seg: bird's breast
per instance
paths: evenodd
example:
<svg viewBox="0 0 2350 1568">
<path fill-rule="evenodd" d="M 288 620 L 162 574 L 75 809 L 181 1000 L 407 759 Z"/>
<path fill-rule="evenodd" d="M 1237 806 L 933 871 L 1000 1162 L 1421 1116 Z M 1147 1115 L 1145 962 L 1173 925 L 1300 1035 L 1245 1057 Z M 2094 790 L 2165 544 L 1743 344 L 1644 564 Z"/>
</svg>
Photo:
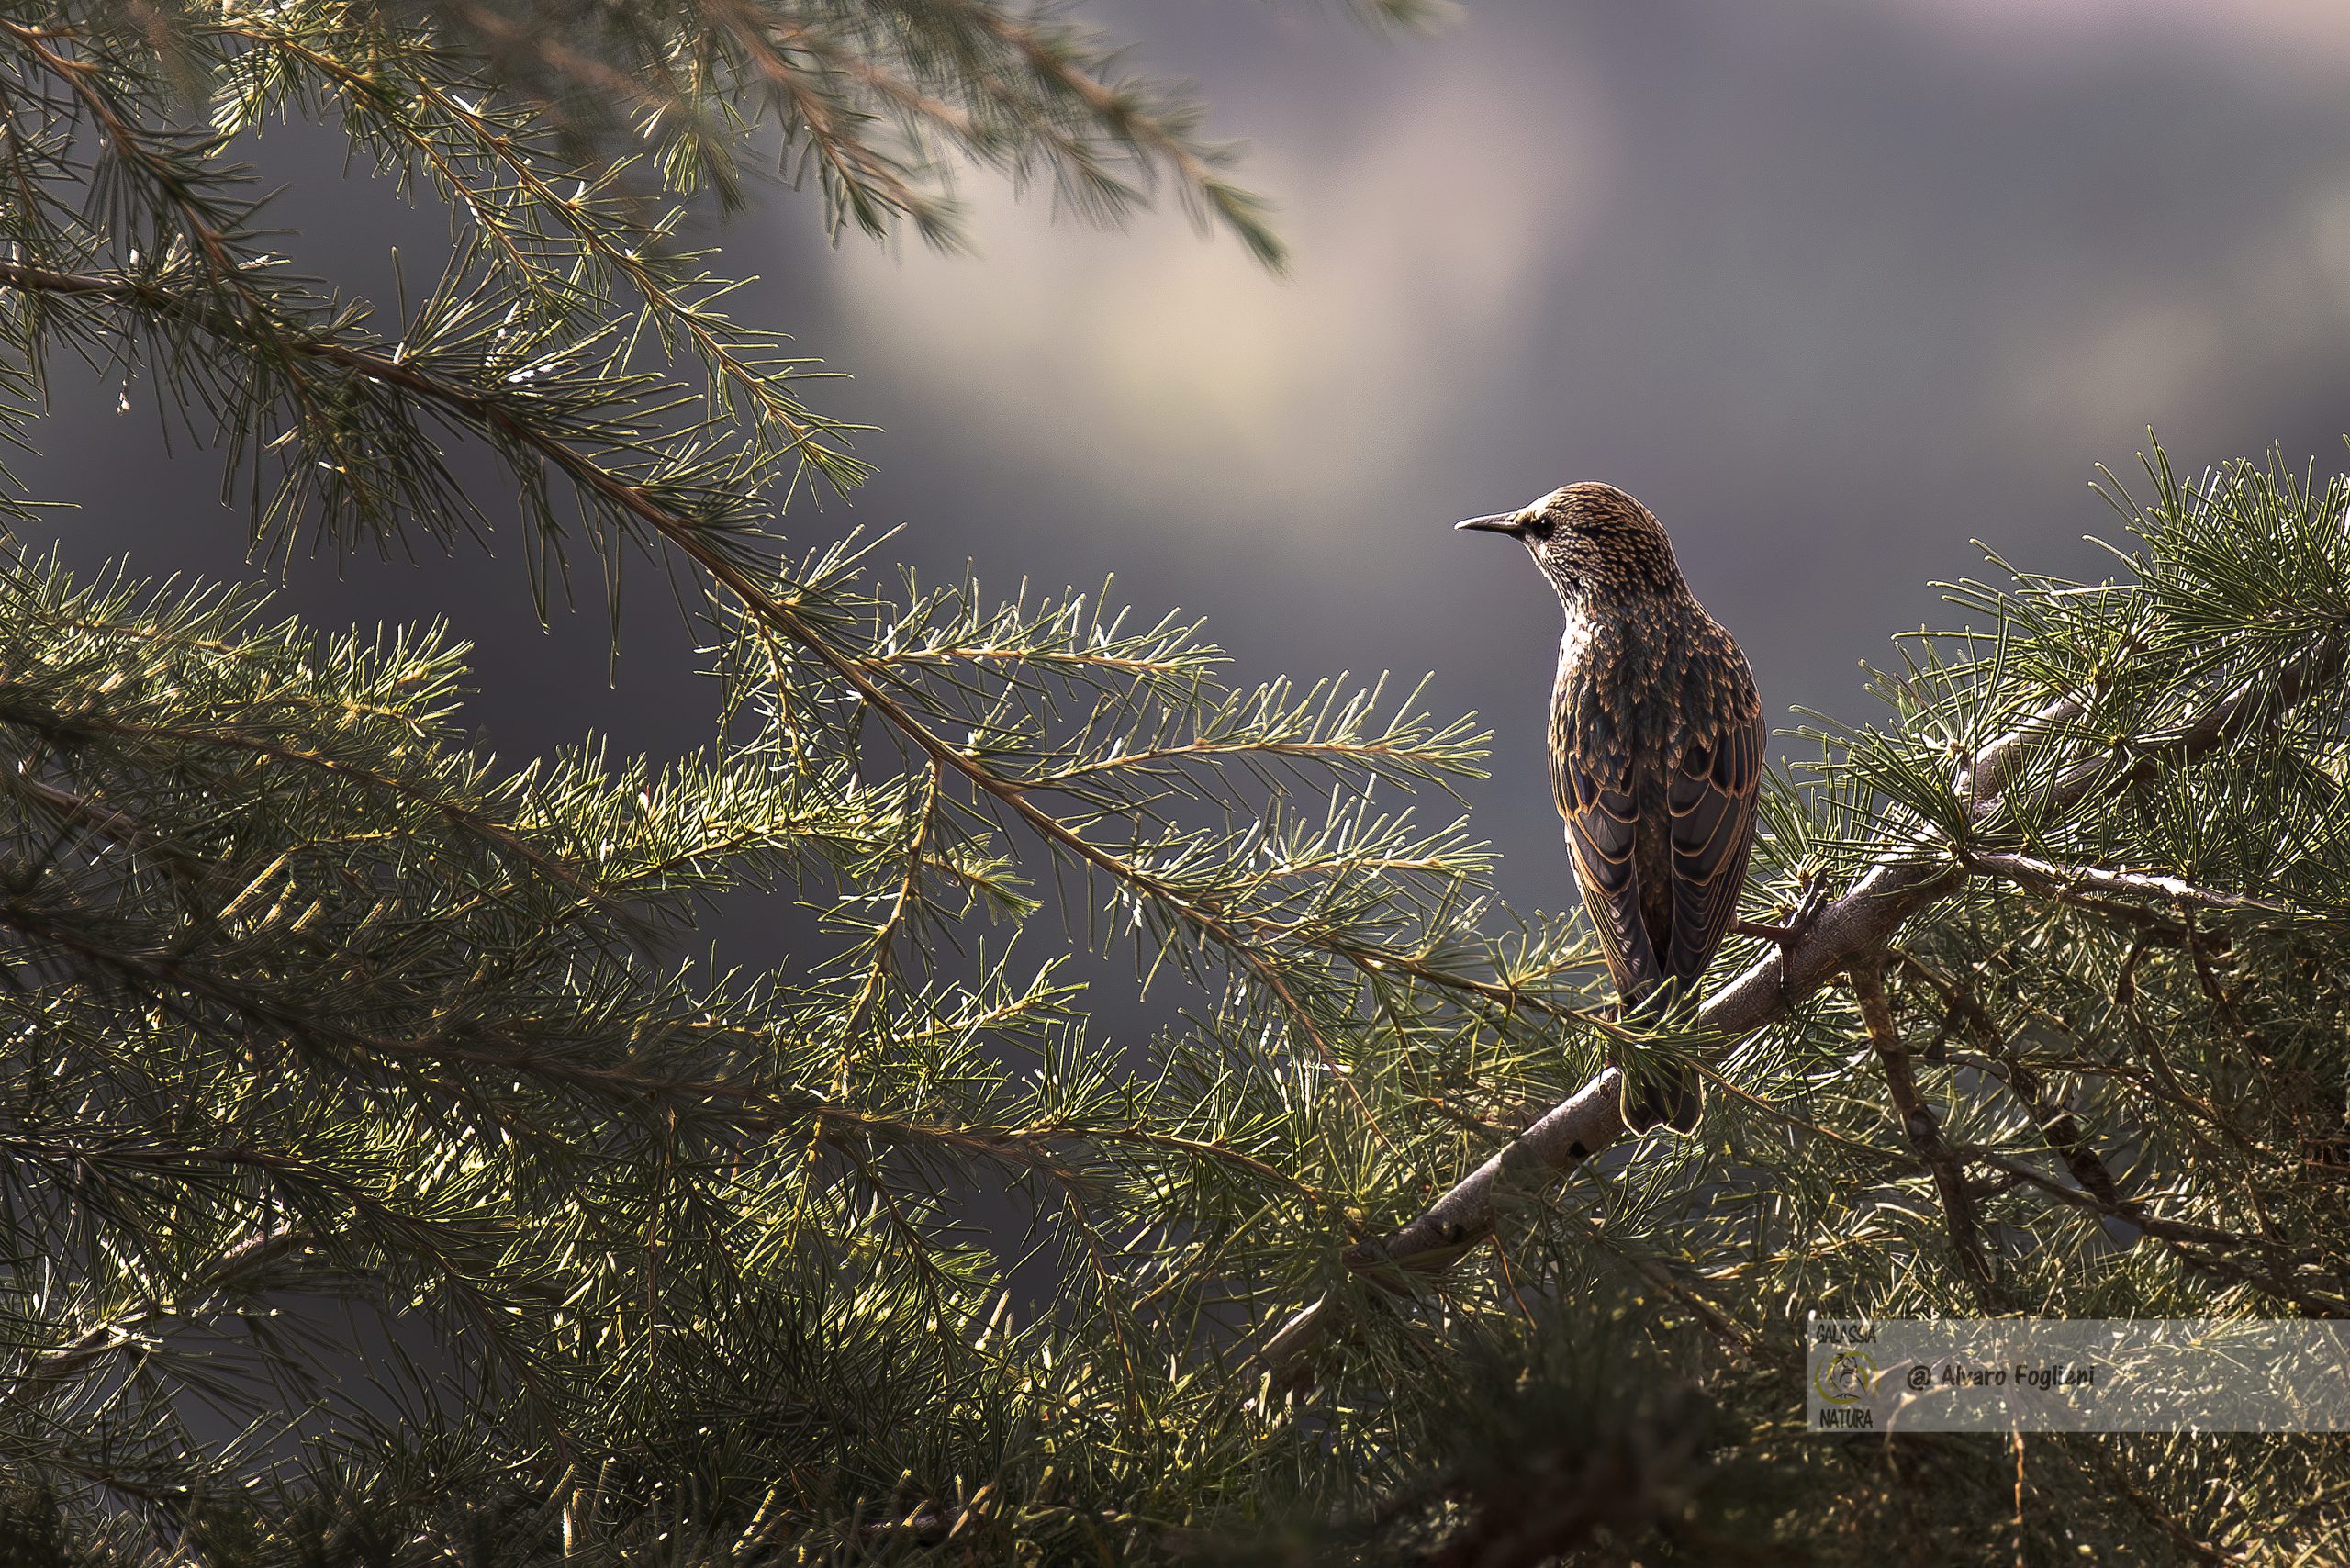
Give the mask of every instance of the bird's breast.
<svg viewBox="0 0 2350 1568">
<path fill-rule="evenodd" d="M 1670 607 L 1639 606 L 1571 611 L 1562 639 L 1552 706 L 1554 740 L 1604 787 L 1644 792 L 1644 786 L 1661 788 L 1668 770 L 1677 764 L 1688 737 L 1684 689 L 1692 673 L 1691 637 Z"/>
</svg>

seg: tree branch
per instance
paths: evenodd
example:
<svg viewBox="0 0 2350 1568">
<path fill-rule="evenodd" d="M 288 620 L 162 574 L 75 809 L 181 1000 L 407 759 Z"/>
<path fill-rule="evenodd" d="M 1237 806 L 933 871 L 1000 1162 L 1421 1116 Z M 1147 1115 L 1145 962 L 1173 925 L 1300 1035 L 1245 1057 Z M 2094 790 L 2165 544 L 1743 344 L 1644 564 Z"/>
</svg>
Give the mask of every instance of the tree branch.
<svg viewBox="0 0 2350 1568">
<path fill-rule="evenodd" d="M 1968 870 L 2066 895 L 2086 890 L 2108 893 L 2159 898 L 2176 903 L 2218 910 L 2258 910 L 2282 913 L 2300 913 L 2293 905 L 2278 901 L 2205 889 L 2174 876 L 2109 869 L 2098 867 L 2064 865 L 2019 853 L 1989 853 L 1967 851 L 1963 858 Z"/>
<path fill-rule="evenodd" d="M 1985 1309 L 1998 1309 L 1998 1288 L 1983 1248 L 1974 1198 L 1967 1186 L 1963 1163 L 1942 1135 L 1939 1122 L 1919 1093 L 1910 1054 L 1894 1017 L 1884 983 L 1882 954 L 1872 952 L 1858 957 L 1847 970 L 1869 1039 L 1883 1070 L 1890 1099 L 1912 1149 L 1928 1167 L 1939 1193 L 1952 1246 Z"/>
<path fill-rule="evenodd" d="M 1961 884 L 1968 875 L 1933 837 L 1919 834 L 1889 846 L 1845 894 L 1827 905 L 1794 938 L 1711 994 L 1696 1014 L 1693 1033 L 1742 1038 L 1786 1015 L 1794 1002 L 1813 992 L 1862 955 L 1878 952 L 1910 917 Z M 1628 1131 L 1618 1110 L 1619 1072 L 1610 1067 L 1435 1201 L 1426 1212 L 1382 1241 L 1358 1246 L 1343 1256 L 1347 1264 L 1399 1291 L 1412 1275 L 1426 1280 L 1440 1274 L 1493 1232 L 1497 1197 L 1505 1186 L 1556 1182 Z M 2324 689 L 2342 673 L 2350 645 L 2330 642 L 2308 651 L 2271 680 L 2244 682 L 2190 721 L 2060 765 L 2043 806 L 2059 811 L 2103 790 L 2128 789 L 2160 769 L 2205 756 L 2253 723 L 2274 717 Z M 1987 822 L 2006 801 L 1990 788 L 2025 776 L 2033 745 L 2049 743 L 2081 708 L 2069 699 L 2048 705 L 1979 751 L 1955 781 L 1971 822 Z M 1296 1383 L 1336 1309 L 1327 1295 L 1290 1318 L 1264 1342 L 1259 1353 L 1281 1382 Z"/>
<path fill-rule="evenodd" d="M 2069 1105 L 2049 1101 L 2038 1072 L 2010 1051 L 2007 1039 L 1985 1008 L 1970 992 L 1940 974 L 1918 956 L 1897 948 L 1892 956 L 1940 994 L 1952 1016 L 1992 1055 L 1979 1058 L 1951 1052 L 1951 1060 L 1978 1063 L 1981 1070 L 2007 1087 L 2047 1142 L 2083 1187 L 2107 1202 L 2123 1202 L 2116 1177 L 2090 1146 Z"/>
</svg>

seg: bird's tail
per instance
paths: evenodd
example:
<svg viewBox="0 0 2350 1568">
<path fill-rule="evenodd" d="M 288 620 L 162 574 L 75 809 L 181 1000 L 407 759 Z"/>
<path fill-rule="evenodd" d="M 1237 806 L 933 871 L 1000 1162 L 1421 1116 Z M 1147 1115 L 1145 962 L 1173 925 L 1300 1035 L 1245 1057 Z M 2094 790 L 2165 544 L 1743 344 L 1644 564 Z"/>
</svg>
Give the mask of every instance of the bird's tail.
<svg viewBox="0 0 2350 1568">
<path fill-rule="evenodd" d="M 1620 1113 L 1627 1127 L 1637 1134 L 1662 1125 L 1677 1134 L 1689 1135 L 1696 1129 L 1703 1109 L 1702 1086 L 1695 1072 L 1684 1063 L 1658 1060 L 1644 1052 L 1617 1050 L 1613 1059 L 1624 1076 L 1620 1091 Z M 1661 1030 L 1683 1020 L 1689 1011 L 1680 987 L 1670 979 L 1660 986 L 1647 989 L 1617 1010 L 1620 1022 L 1642 1031 Z"/>
<path fill-rule="evenodd" d="M 1620 1112 L 1628 1128 L 1638 1134 L 1661 1125 L 1682 1136 L 1695 1133 L 1703 1112 L 1703 1093 L 1697 1076 L 1684 1066 L 1655 1070 L 1644 1085 L 1636 1086 L 1628 1073 L 1622 1089 Z"/>
</svg>

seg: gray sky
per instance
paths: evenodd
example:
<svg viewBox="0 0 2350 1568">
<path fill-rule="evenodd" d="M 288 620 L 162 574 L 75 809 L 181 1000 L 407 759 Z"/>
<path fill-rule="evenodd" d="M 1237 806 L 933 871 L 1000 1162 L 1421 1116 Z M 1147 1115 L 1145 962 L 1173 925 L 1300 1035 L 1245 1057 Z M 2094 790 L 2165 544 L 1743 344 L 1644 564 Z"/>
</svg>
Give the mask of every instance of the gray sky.
<svg viewBox="0 0 2350 1568">
<path fill-rule="evenodd" d="M 1139 610 L 1202 612 L 1246 676 L 1435 672 L 1434 707 L 1479 710 L 1498 735 L 1477 826 L 1505 851 L 1507 891 L 1553 908 L 1572 900 L 1539 750 L 1558 611 L 1519 551 L 1448 527 L 1580 477 L 1623 484 L 1658 510 L 1702 599 L 1743 641 L 1777 722 L 1794 703 L 1865 718 L 1856 663 L 1886 656 L 1888 633 L 1942 617 L 1929 581 L 1977 570 L 1971 537 L 2047 570 L 2101 572 L 2080 535 L 2115 521 L 2087 487 L 2098 460 L 2128 472 L 2151 423 L 2186 465 L 2281 445 L 2293 462 L 2341 463 L 2350 392 L 2350 7 L 2309 0 L 1468 0 L 1466 22 L 1434 40 L 1379 40 L 1300 3 L 1103 0 L 1084 10 L 1136 42 L 1138 66 L 1198 79 L 1220 129 L 1254 144 L 1244 176 L 1280 203 L 1296 266 L 1279 281 L 1172 216 L 1102 235 L 971 179 L 977 257 L 824 242 L 813 197 L 780 191 L 718 232 L 733 268 L 765 275 L 737 304 L 856 379 L 811 387 L 820 407 L 885 427 L 861 447 L 881 472 L 851 503 L 794 512 L 797 540 L 903 523 L 898 554 L 933 575 L 975 562 L 985 582 L 1096 585 L 1109 572 Z M 550 635 L 530 624 L 510 540 L 495 559 L 296 564 L 292 603 L 327 624 L 444 612 L 482 644 L 475 715 L 509 756 L 603 729 L 621 746 L 672 754 L 706 737 L 711 700 L 652 574 L 635 579 L 618 685 L 608 687 L 599 588 Z M 77 566 L 123 554 L 137 571 L 245 575 L 237 517 L 217 510 L 211 454 L 165 455 L 148 419 L 95 386 L 65 398 L 26 477 L 40 494 L 86 504 L 56 526 Z M 262 147 L 305 266 L 384 297 L 390 242 L 433 248 L 442 219 L 400 212 L 379 182 L 348 182 L 323 139 L 273 131 Z"/>
</svg>

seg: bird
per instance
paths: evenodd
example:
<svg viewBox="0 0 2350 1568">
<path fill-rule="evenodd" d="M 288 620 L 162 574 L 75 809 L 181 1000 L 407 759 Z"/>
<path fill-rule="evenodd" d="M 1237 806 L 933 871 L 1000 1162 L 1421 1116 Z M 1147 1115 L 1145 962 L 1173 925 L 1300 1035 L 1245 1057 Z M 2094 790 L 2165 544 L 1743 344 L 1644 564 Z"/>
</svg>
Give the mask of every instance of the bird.
<svg viewBox="0 0 2350 1568">
<path fill-rule="evenodd" d="M 1566 617 L 1548 722 L 1550 779 L 1575 879 L 1620 1001 L 1617 1018 L 1651 1026 L 1695 998 L 1700 979 L 1734 921 L 1753 844 L 1765 733 L 1758 690 L 1743 651 L 1689 591 L 1666 532 L 1651 511 L 1625 491 L 1605 483 L 1569 483 L 1514 512 L 1466 519 L 1454 526 L 1517 538 L 1558 594 Z M 1662 1124 L 1682 1134 L 1695 1130 L 1703 1101 L 1695 1077 L 1682 1068 L 1636 1086 L 1628 1076 L 1621 1109 L 1634 1132 Z"/>
</svg>

